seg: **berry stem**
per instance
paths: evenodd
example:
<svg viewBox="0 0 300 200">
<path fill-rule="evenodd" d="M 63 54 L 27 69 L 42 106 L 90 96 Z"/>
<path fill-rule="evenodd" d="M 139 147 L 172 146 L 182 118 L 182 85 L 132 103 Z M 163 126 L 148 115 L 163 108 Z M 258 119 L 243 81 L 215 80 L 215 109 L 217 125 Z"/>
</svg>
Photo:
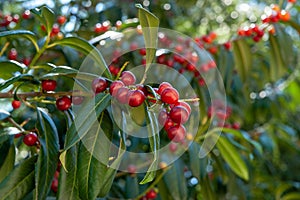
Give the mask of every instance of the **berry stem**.
<svg viewBox="0 0 300 200">
<path fill-rule="evenodd" d="M 8 120 L 8 121 L 18 129 L 23 132 L 25 131 L 22 126 L 21 126 L 17 123 L 15 122 L 13 118 L 9 117 Z"/>
<path fill-rule="evenodd" d="M 129 63 L 127 60 L 122 66 L 116 77 L 116 81 L 117 80 L 120 78 L 121 74 L 126 67 Z"/>
<path fill-rule="evenodd" d="M 193 98 L 191 99 L 181 99 L 177 101 L 179 102 L 193 102 L 200 101 L 200 98 Z"/>
<path fill-rule="evenodd" d="M 68 96 L 89 96 L 89 97 L 93 96 L 93 94 L 89 92 L 76 91 L 72 92 L 72 91 L 70 92 L 53 92 L 49 93 L 39 92 L 34 92 L 18 93 L 17 96 L 22 99 L 26 99 L 28 97 L 39 97 L 44 96 L 51 97 Z M 0 93 L 0 98 L 13 98 L 14 96 L 14 94 L 10 92 L 6 92 L 8 93 Z"/>
<path fill-rule="evenodd" d="M 1 48 L 0 54 L 0 58 L 2 56 L 8 47 L 10 43 L 11 42 L 6 42 L 2 49 Z"/>
</svg>

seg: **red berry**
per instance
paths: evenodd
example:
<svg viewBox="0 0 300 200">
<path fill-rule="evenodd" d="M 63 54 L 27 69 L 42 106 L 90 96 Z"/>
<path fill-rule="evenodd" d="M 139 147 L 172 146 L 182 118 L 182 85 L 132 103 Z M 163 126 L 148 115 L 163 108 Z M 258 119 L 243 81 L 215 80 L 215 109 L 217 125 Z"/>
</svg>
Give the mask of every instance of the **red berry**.
<svg viewBox="0 0 300 200">
<path fill-rule="evenodd" d="M 164 89 L 161 95 L 161 98 L 162 102 L 169 104 L 173 104 L 177 103 L 179 98 L 179 94 L 175 88 L 167 88 L 165 89 Z"/>
<path fill-rule="evenodd" d="M 59 177 L 60 172 L 59 171 L 55 171 L 54 176 L 54 178 L 59 178 Z"/>
<path fill-rule="evenodd" d="M 72 103 L 70 98 L 68 96 L 64 96 L 59 98 L 56 100 L 56 105 L 59 110 L 63 111 L 67 110 L 71 107 L 71 103 Z"/>
<path fill-rule="evenodd" d="M 178 147 L 176 143 L 171 142 L 169 145 L 169 148 L 170 152 L 174 153 L 174 151 L 175 153 Z"/>
<path fill-rule="evenodd" d="M 184 106 L 182 107 L 186 108 L 186 109 L 190 115 L 191 111 L 191 108 L 189 104 L 185 102 L 179 102 L 174 105 L 176 106 Z"/>
<path fill-rule="evenodd" d="M 51 32 L 53 35 L 57 35 L 60 31 L 59 25 L 58 24 L 54 24 L 52 28 Z"/>
<path fill-rule="evenodd" d="M 19 15 L 17 14 L 16 13 L 13 17 L 12 21 L 16 23 L 20 22 L 19 21 Z"/>
<path fill-rule="evenodd" d="M 16 50 L 17 49 L 12 48 L 9 52 L 8 55 L 8 59 L 13 60 L 17 60 L 17 56 L 18 54 Z"/>
<path fill-rule="evenodd" d="M 139 54 L 143 56 L 146 55 L 146 50 L 147 49 L 143 48 L 139 50 Z"/>
<path fill-rule="evenodd" d="M 102 27 L 101 23 L 97 23 L 94 28 L 94 32 L 96 33 L 100 33 L 104 31 L 102 31 Z"/>
<path fill-rule="evenodd" d="M 146 198 L 149 199 L 155 199 L 157 196 L 157 194 L 155 190 L 153 189 L 149 190 L 146 194 Z"/>
<path fill-rule="evenodd" d="M 163 110 L 161 110 L 158 116 L 158 121 L 160 124 L 160 125 L 164 126 L 168 118 L 168 114 L 164 108 Z"/>
<path fill-rule="evenodd" d="M 22 133 L 18 133 L 14 135 L 14 138 L 18 138 L 24 135 Z"/>
<path fill-rule="evenodd" d="M 176 123 L 183 124 L 188 121 L 189 115 L 189 114 L 186 108 L 182 106 L 176 106 L 172 108 L 169 114 L 170 118 Z"/>
<path fill-rule="evenodd" d="M 124 104 L 128 103 L 128 95 L 129 89 L 125 87 L 120 87 L 122 88 L 119 88 L 117 92 L 116 97 L 119 102 L 119 103 Z"/>
<path fill-rule="evenodd" d="M 113 75 L 117 76 L 120 70 L 120 68 L 116 66 L 112 65 L 109 66 L 109 70 Z"/>
<path fill-rule="evenodd" d="M 238 122 L 234 122 L 232 125 L 232 128 L 238 130 L 240 129 L 240 124 Z"/>
<path fill-rule="evenodd" d="M 127 169 L 128 173 L 133 174 L 135 174 L 137 170 L 137 167 L 134 165 L 132 164 L 128 166 Z"/>
<path fill-rule="evenodd" d="M 92 82 L 92 90 L 97 94 L 101 92 L 105 91 L 108 86 L 108 84 L 106 80 L 107 79 L 105 79 L 101 77 L 97 77 L 99 78 L 95 78 Z"/>
<path fill-rule="evenodd" d="M 126 86 L 135 84 L 136 81 L 136 77 L 135 76 L 132 72 L 128 71 L 123 71 L 121 75 L 121 80 Z"/>
<path fill-rule="evenodd" d="M 72 96 L 72 103 L 75 105 L 79 105 L 84 101 L 84 97 L 82 96 Z"/>
<path fill-rule="evenodd" d="M 140 90 L 135 90 L 133 91 L 129 91 L 128 94 L 128 102 L 129 106 L 133 107 L 137 107 L 143 104 L 144 101 L 146 97 L 145 97 L 144 93 Z"/>
<path fill-rule="evenodd" d="M 13 109 L 18 109 L 21 105 L 21 101 L 15 100 L 14 101 L 13 99 L 12 104 Z"/>
<path fill-rule="evenodd" d="M 289 3 L 296 3 L 298 1 L 296 0 L 288 0 Z"/>
<path fill-rule="evenodd" d="M 284 10 L 282 10 L 279 14 L 279 16 L 280 20 L 285 21 L 289 21 L 290 19 L 290 13 L 288 11 Z"/>
<path fill-rule="evenodd" d="M 30 10 L 25 10 L 23 14 L 22 13 L 22 18 L 25 19 L 29 19 L 30 17 Z"/>
<path fill-rule="evenodd" d="M 209 48 L 208 51 L 212 54 L 216 54 L 218 52 L 218 48 L 215 46 L 213 46 Z"/>
<path fill-rule="evenodd" d="M 164 125 L 164 129 L 167 130 L 175 125 L 175 123 L 171 120 L 169 116 L 168 116 L 166 120 Z"/>
<path fill-rule="evenodd" d="M 182 142 L 185 138 L 186 132 L 186 130 L 184 126 L 180 124 L 181 125 L 178 125 L 171 127 L 167 130 L 167 134 L 169 139 L 176 143 Z"/>
<path fill-rule="evenodd" d="M 147 91 L 146 87 L 143 87 L 145 86 L 141 84 L 137 84 L 136 87 L 139 91 L 140 89 L 144 94 L 146 97 L 148 95 L 148 91 Z"/>
<path fill-rule="evenodd" d="M 31 61 L 31 59 L 29 58 L 25 58 L 27 57 L 23 58 L 22 62 L 27 66 L 30 65 Z"/>
<path fill-rule="evenodd" d="M 121 81 L 115 81 L 113 82 L 112 82 L 110 86 L 109 91 L 112 96 L 116 96 L 118 91 L 120 88 L 125 86 L 123 82 Z"/>
<path fill-rule="evenodd" d="M 168 88 L 172 88 L 172 85 L 170 83 L 166 82 L 162 82 L 159 86 L 158 91 L 157 93 L 161 95 L 164 89 Z"/>
<path fill-rule="evenodd" d="M 51 185 L 51 190 L 56 193 L 58 190 L 58 179 L 56 178 L 54 178 Z"/>
<path fill-rule="evenodd" d="M 230 50 L 232 45 L 231 42 L 226 42 L 225 44 L 224 42 L 224 47 L 226 50 Z"/>
<path fill-rule="evenodd" d="M 31 146 L 35 145 L 38 139 L 36 134 L 32 132 L 31 132 L 27 134 L 26 134 L 23 139 L 24 144 L 28 145 L 26 146 Z"/>
<path fill-rule="evenodd" d="M 58 16 L 57 19 L 57 23 L 61 25 L 65 23 L 66 21 L 66 17 L 64 16 Z"/>
<path fill-rule="evenodd" d="M 41 83 L 42 87 L 42 90 L 49 91 L 54 91 L 56 89 L 57 83 L 55 80 L 42 80 L 42 85 Z"/>
</svg>

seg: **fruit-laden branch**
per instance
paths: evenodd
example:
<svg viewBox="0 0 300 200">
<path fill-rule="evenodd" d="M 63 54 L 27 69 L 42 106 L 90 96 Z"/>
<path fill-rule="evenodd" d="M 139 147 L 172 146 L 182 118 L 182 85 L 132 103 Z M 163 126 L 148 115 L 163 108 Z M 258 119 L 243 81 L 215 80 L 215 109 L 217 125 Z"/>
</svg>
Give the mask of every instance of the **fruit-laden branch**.
<svg viewBox="0 0 300 200">
<path fill-rule="evenodd" d="M 71 91 L 69 92 L 34 92 L 18 93 L 17 96 L 22 99 L 26 99 L 28 97 L 39 97 L 43 96 L 52 97 L 69 96 L 93 96 L 93 93 L 88 92 L 76 91 Z M 13 98 L 15 94 L 10 92 L 6 92 L 8 93 L 0 93 L 0 98 Z"/>
</svg>

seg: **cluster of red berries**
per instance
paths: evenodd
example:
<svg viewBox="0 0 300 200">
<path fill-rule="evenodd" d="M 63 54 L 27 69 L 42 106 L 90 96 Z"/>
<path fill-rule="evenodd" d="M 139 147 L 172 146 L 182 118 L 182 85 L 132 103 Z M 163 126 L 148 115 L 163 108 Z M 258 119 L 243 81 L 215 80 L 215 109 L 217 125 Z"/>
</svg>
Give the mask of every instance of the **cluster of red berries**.
<svg viewBox="0 0 300 200">
<path fill-rule="evenodd" d="M 247 26 L 242 29 L 239 29 L 238 31 L 238 35 L 241 36 L 251 37 L 254 40 L 252 41 L 259 42 L 261 40 L 264 35 L 264 30 L 259 27 L 259 26 L 255 24 L 251 24 L 250 26 Z"/>
<path fill-rule="evenodd" d="M 10 24 L 14 22 L 14 23 L 18 23 L 20 18 L 18 14 L 14 14 L 13 16 L 11 15 L 7 15 L 3 16 L 1 12 L 0 14 L 0 27 L 6 27 L 10 25 Z"/>
<path fill-rule="evenodd" d="M 108 21 L 106 21 L 102 23 L 97 23 L 94 27 L 94 31 L 96 34 L 100 34 L 105 32 L 109 30 L 110 28 L 110 22 Z"/>
<path fill-rule="evenodd" d="M 18 53 L 16 49 L 15 48 L 11 48 L 8 53 L 7 56 L 8 59 L 11 60 L 15 60 L 15 61 L 19 60 L 18 57 Z M 31 60 L 30 58 L 26 57 L 25 57 L 19 61 L 23 63 L 26 65 L 27 66 L 30 64 Z"/>
<path fill-rule="evenodd" d="M 191 113 L 191 108 L 188 103 L 184 102 L 179 102 L 179 95 L 178 91 L 174 88 L 173 88 L 171 84 L 167 82 L 164 82 L 159 85 L 157 92 L 160 96 L 160 99 L 164 105 L 164 107 L 160 112 L 158 118 L 159 123 L 163 126 L 166 132 L 169 139 L 176 143 L 183 142 L 185 138 L 186 134 L 186 130 L 183 124 L 185 124 L 188 120 Z"/>
<path fill-rule="evenodd" d="M 122 104 L 127 104 L 132 107 L 137 107 L 141 105 L 142 105 L 145 100 L 148 93 L 144 86 L 139 84 L 135 84 L 136 80 L 135 76 L 132 72 L 128 71 L 123 71 L 120 76 L 120 80 L 113 81 L 110 85 L 110 87 L 107 81 L 107 80 L 101 77 L 94 79 L 92 83 L 92 87 L 93 91 L 97 94 L 98 93 L 103 92 L 108 88 L 111 95 L 116 98 L 119 103 Z"/>
</svg>

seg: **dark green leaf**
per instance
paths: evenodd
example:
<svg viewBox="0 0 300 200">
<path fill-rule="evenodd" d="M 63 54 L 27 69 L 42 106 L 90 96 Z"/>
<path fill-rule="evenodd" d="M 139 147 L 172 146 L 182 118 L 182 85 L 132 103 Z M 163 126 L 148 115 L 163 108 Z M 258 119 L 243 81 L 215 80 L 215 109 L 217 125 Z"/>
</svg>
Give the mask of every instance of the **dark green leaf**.
<svg viewBox="0 0 300 200">
<path fill-rule="evenodd" d="M 68 37 L 54 42 L 51 46 L 55 46 L 59 45 L 64 46 L 68 46 L 73 48 L 88 56 L 94 61 L 95 61 L 100 71 L 99 70 L 99 74 L 104 74 L 107 78 L 111 79 L 111 77 L 112 77 L 104 60 L 101 54 L 97 48 L 92 45 L 87 41 L 83 39 L 76 37 Z"/>
<path fill-rule="evenodd" d="M 27 30 L 12 30 L 10 31 L 6 31 L 0 32 L 0 38 L 3 37 L 18 38 L 22 37 L 27 39 L 31 41 L 34 45 L 37 51 L 39 49 L 37 43 L 37 39 L 36 35 L 32 32 Z"/>
<path fill-rule="evenodd" d="M 241 157 L 239 153 L 235 147 L 228 141 L 228 139 L 222 136 L 220 136 L 216 145 L 220 152 L 220 153 L 229 166 L 232 170 L 235 173 L 240 177 L 246 180 L 250 179 L 249 178 L 249 174 L 248 169 L 244 161 Z M 219 137 L 213 134 L 212 134 L 211 137 Z"/>
<path fill-rule="evenodd" d="M 103 184 L 105 176 L 109 168 L 107 166 L 109 162 L 110 149 L 112 136 L 112 132 L 113 128 L 112 126 L 112 122 L 107 112 L 102 112 L 99 118 L 99 122 L 97 121 L 93 124 L 86 135 L 82 138 L 82 142 L 80 146 L 78 157 L 78 169 L 77 174 L 79 190 L 79 194 L 82 199 L 95 199 L 104 185 Z"/>
<path fill-rule="evenodd" d="M 52 10 L 45 6 L 44 6 L 39 9 L 39 8 L 32 9 L 31 12 L 35 14 L 41 22 L 46 28 L 48 34 L 50 34 L 54 23 L 55 21 L 55 16 Z"/>
<path fill-rule="evenodd" d="M 138 183 L 137 176 L 126 176 L 126 183 L 125 187 L 126 197 L 127 198 L 131 199 L 139 195 L 139 185 Z"/>
<path fill-rule="evenodd" d="M 149 168 L 148 169 L 146 174 L 142 181 L 141 180 L 140 184 L 144 184 L 152 181 L 155 177 L 158 165 L 158 154 L 160 147 L 160 142 L 159 131 L 158 122 L 156 117 L 154 113 L 148 110 L 146 111 L 147 113 L 146 117 L 148 124 L 148 132 L 150 147 L 151 151 L 153 154 L 153 160 Z M 147 109 L 146 106 L 145 109 Z"/>
<path fill-rule="evenodd" d="M 34 181 L 34 172 L 35 164 L 37 157 L 35 156 L 24 161 L 16 167 L 11 172 L 0 184 L 0 192 L 1 196 L 0 199 L 3 200 L 11 200 L 22 199 L 35 188 Z"/>
<path fill-rule="evenodd" d="M 280 199 L 282 200 L 299 200 L 300 198 L 300 193 L 298 192 L 292 192 L 290 193 L 289 193 L 285 195 Z"/>
<path fill-rule="evenodd" d="M 253 59 L 252 58 L 250 48 L 248 44 L 247 44 L 245 40 L 239 39 L 241 40 L 235 40 L 233 43 L 233 48 L 235 64 L 235 68 L 236 68 L 243 82 L 244 82 L 247 80 L 249 71 L 250 71 L 252 64 Z"/>
<path fill-rule="evenodd" d="M 101 93 L 95 96 L 95 102 L 93 98 L 91 101 L 86 102 L 78 112 L 78 114 L 74 122 L 68 130 L 66 134 L 66 138 L 64 151 L 62 152 L 60 157 L 62 164 L 64 164 L 65 156 L 66 151 L 79 142 L 88 132 L 91 128 L 93 124 L 97 121 L 97 116 L 98 116 L 107 108 L 110 103 L 111 98 L 112 97 L 108 94 Z"/>
<path fill-rule="evenodd" d="M 6 144 L 4 142 L 0 147 L 1 156 L 0 165 L 0 182 L 10 173 L 14 166 L 15 160 L 15 156 L 16 152 L 15 151 L 15 147 L 11 140 L 7 140 Z M 3 149 L 4 146 L 5 148 Z M 7 147 L 5 147 L 6 145 Z"/>
<path fill-rule="evenodd" d="M 4 82 L 0 83 L 0 91 L 8 87 L 17 82 L 21 80 L 24 81 L 31 81 L 33 80 L 33 76 L 28 74 L 23 74 L 16 76 L 9 79 Z"/>
<path fill-rule="evenodd" d="M 40 146 L 41 146 L 39 154 L 36 168 L 35 181 L 35 185 L 36 187 L 34 195 L 36 199 L 45 199 L 50 189 L 53 177 L 57 167 L 58 159 L 59 146 L 58 141 L 58 133 L 55 125 L 53 121 L 47 113 L 41 108 L 37 108 L 37 118 L 38 120 L 36 126 L 37 130 L 38 130 Z"/>
<path fill-rule="evenodd" d="M 13 77 L 16 72 L 24 73 L 23 72 L 26 67 L 25 65 L 13 60 L 9 60 L 11 61 L 5 61 L 0 63 L 0 78 L 5 79 L 5 80 L 10 78 Z"/>
<path fill-rule="evenodd" d="M 0 121 L 7 119 L 9 116 L 10 118 L 10 113 L 4 110 L 0 110 Z"/>
<path fill-rule="evenodd" d="M 181 161 L 183 160 L 177 159 L 172 166 L 165 175 L 164 178 L 164 180 L 168 189 L 169 190 L 173 200 L 183 200 L 187 199 L 187 189 L 186 180 L 184 176 L 184 163 Z"/>
<path fill-rule="evenodd" d="M 157 46 L 158 31 L 159 23 L 159 19 L 154 15 L 147 10 L 143 8 L 140 4 L 135 5 L 138 9 L 138 15 L 141 27 L 143 32 L 146 50 L 146 62 L 147 66 L 145 71 L 147 72 L 147 70 L 150 66 L 150 65 L 153 61 L 154 60 Z"/>
<path fill-rule="evenodd" d="M 75 145 L 66 152 L 66 160 L 65 164 L 68 170 L 70 171 L 66 172 L 64 168 L 62 166 L 60 173 L 59 180 L 58 199 L 61 200 L 78 200 L 80 199 L 78 190 L 77 173 L 77 164 L 78 149 L 78 145 Z"/>
</svg>

